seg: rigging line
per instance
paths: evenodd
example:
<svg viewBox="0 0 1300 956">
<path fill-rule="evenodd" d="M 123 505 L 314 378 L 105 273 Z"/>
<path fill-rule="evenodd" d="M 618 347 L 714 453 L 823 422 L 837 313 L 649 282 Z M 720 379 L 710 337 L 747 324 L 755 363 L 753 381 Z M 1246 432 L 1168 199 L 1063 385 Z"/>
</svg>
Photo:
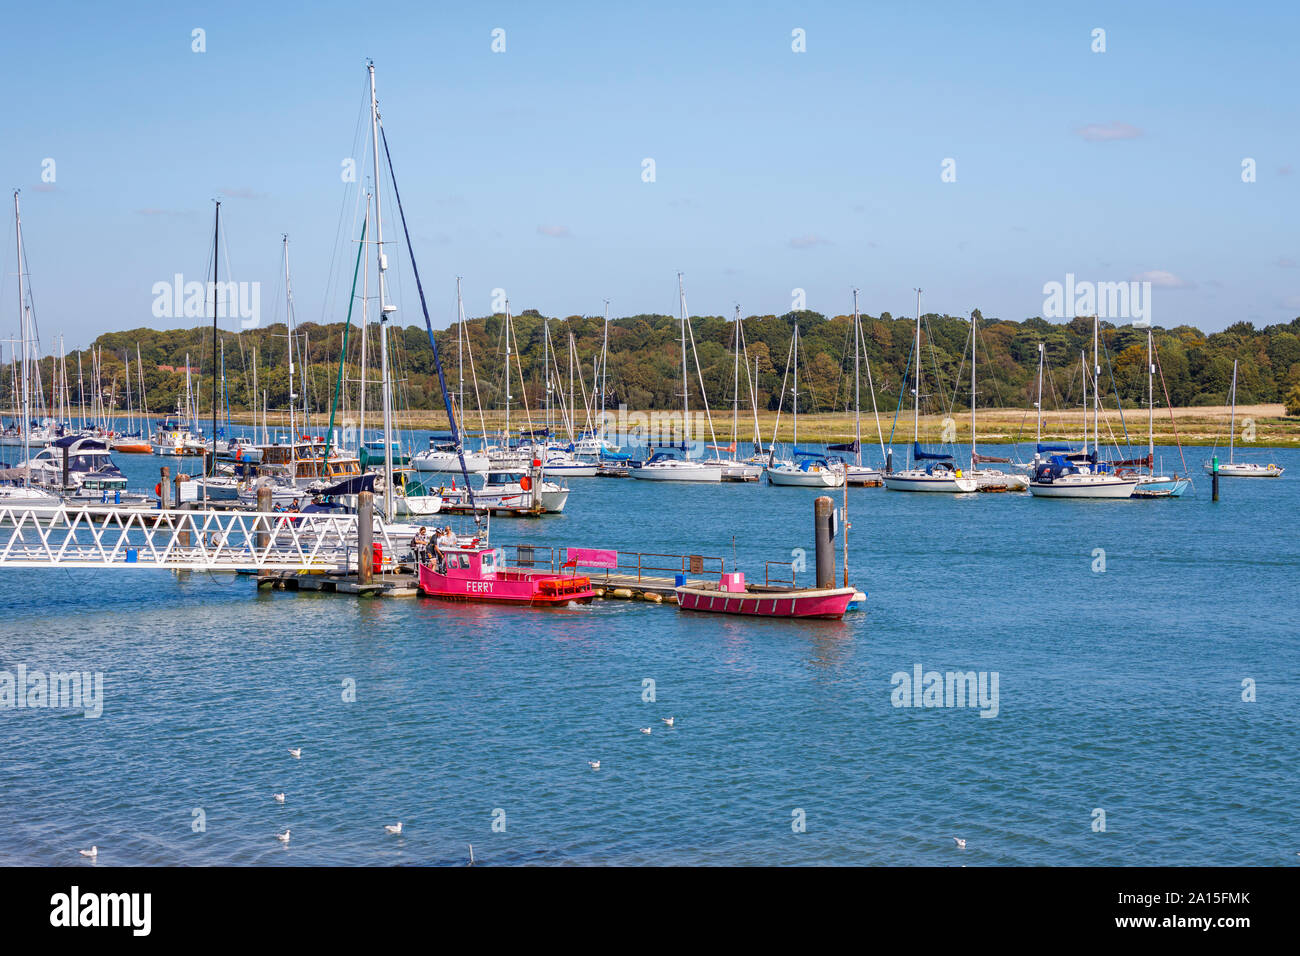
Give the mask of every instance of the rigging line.
<svg viewBox="0 0 1300 956">
<path fill-rule="evenodd" d="M 330 288 L 334 281 L 336 260 L 344 235 L 344 217 L 348 201 L 348 194 L 353 191 L 353 185 L 345 183 L 342 192 L 331 256 L 321 308 L 321 322 L 324 323 L 331 300 Z M 369 114 L 369 86 L 367 80 L 363 84 L 363 96 L 359 104 L 352 143 L 348 156 L 349 160 L 355 157 L 361 140 L 364 120 Z M 356 210 L 359 206 L 364 189 L 355 187 L 356 196 L 352 224 L 354 230 L 356 226 L 357 216 Z"/>
<path fill-rule="evenodd" d="M 459 437 L 456 419 L 451 407 L 443 369 L 429 315 L 426 300 L 412 248 L 404 212 L 396 182 L 385 132 L 381 124 L 380 130 L 395 197 L 398 207 L 409 257 L 419 293 L 421 308 L 437 371 L 440 388 L 446 409 L 453 441 L 456 445 L 458 458 L 465 484 L 468 504 L 474 517 L 476 526 L 481 522 L 474 504 L 474 495 L 465 461 L 463 442 Z"/>
<path fill-rule="evenodd" d="M 1125 439 L 1126 457 L 1131 457 L 1132 447 L 1132 440 L 1128 433 L 1119 392 L 1114 376 L 1114 366 L 1104 339 L 1100 334 L 1098 337 L 1102 353 L 1106 360 L 1108 373 L 1113 391 L 1117 402 L 1117 406 Z M 1108 431 L 1113 435 L 1113 431 L 1108 423 Z M 1118 444 L 1115 445 L 1118 451 Z"/>
<path fill-rule="evenodd" d="M 1170 417 L 1175 439 L 1179 449 L 1180 459 L 1183 465 L 1184 471 L 1190 475 L 1190 470 L 1187 465 L 1184 454 L 1182 445 L 1178 435 L 1175 417 L 1173 413 L 1173 408 L 1163 374 L 1163 370 L 1160 360 L 1158 348 L 1155 347 L 1153 337 L 1153 351 L 1156 367 L 1160 375 L 1162 387 Z"/>
<path fill-rule="evenodd" d="M 902 383 L 900 387 L 900 395 L 890 433 L 889 446 L 893 445 L 896 426 L 901 410 L 912 362 L 913 354 L 916 350 L 916 346 L 909 335 L 909 350 L 907 362 L 903 372 Z M 918 398 L 919 396 L 919 380 L 917 384 Z"/>
</svg>

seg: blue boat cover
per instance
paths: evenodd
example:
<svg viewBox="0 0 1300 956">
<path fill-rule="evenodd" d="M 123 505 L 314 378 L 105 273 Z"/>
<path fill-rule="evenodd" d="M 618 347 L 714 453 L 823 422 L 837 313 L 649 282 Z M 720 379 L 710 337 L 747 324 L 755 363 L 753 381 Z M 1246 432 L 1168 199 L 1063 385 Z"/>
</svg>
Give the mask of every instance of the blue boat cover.
<svg viewBox="0 0 1300 956">
<path fill-rule="evenodd" d="M 913 460 L 920 461 L 925 460 L 942 461 L 951 459 L 953 456 L 948 453 L 934 453 L 924 451 L 919 443 L 914 443 L 913 452 Z"/>
</svg>

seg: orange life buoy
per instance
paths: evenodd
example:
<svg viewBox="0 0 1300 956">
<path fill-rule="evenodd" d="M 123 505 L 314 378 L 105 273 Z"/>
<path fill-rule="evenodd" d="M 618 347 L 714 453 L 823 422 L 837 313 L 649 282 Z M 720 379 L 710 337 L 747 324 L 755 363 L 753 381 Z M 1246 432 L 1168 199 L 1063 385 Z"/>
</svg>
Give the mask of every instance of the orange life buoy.
<svg viewBox="0 0 1300 956">
<path fill-rule="evenodd" d="M 527 491 L 531 489 L 532 483 L 530 476 L 525 475 L 520 478 L 520 486 L 522 490 Z"/>
<path fill-rule="evenodd" d="M 162 495 L 162 488 L 161 481 L 155 485 L 155 496 L 161 499 Z"/>
</svg>

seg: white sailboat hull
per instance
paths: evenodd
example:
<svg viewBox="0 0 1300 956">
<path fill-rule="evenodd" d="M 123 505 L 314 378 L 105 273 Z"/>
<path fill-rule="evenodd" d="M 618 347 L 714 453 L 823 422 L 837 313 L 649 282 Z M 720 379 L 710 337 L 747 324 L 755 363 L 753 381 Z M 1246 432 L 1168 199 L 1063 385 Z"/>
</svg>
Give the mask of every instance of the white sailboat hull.
<svg viewBox="0 0 1300 956">
<path fill-rule="evenodd" d="M 812 487 L 822 488 L 841 487 L 844 483 L 844 471 L 821 468 L 804 471 L 796 467 L 776 465 L 765 469 L 769 484 L 779 486 Z"/>
<path fill-rule="evenodd" d="M 1030 493 L 1036 497 L 1059 498 L 1125 499 L 1130 497 L 1137 484 L 1137 478 L 1123 478 L 1111 475 L 1064 475 L 1050 482 L 1030 482 Z"/>
<path fill-rule="evenodd" d="M 922 470 L 910 470 L 882 475 L 885 489 L 899 491 L 959 494 L 977 491 L 978 486 L 973 478 L 962 476 L 929 474 Z"/>
<path fill-rule="evenodd" d="M 1252 477 L 1273 478 L 1280 477 L 1285 469 L 1274 464 L 1263 465 L 1249 463 L 1219 462 L 1218 472 L 1220 476 L 1233 477 Z M 1213 474 L 1213 462 L 1205 462 L 1204 469 L 1207 474 Z"/>
<path fill-rule="evenodd" d="M 638 468 L 631 469 L 630 473 L 633 478 L 644 480 L 709 483 L 716 483 L 722 481 L 722 466 L 714 463 L 677 461 L 645 464 Z"/>
</svg>

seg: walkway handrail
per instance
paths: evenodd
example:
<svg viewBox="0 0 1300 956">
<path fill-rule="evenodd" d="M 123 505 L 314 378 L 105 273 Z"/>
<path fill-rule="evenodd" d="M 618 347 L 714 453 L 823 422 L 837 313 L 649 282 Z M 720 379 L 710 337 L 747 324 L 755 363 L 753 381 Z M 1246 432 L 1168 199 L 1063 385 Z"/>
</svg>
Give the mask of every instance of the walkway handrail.
<svg viewBox="0 0 1300 956">
<path fill-rule="evenodd" d="M 0 508 L 0 567 L 146 568 L 180 570 L 350 570 L 358 539 L 358 516 L 349 514 L 199 510 L 182 509 L 154 510 L 128 508 L 70 507 L 53 508 Z M 374 529 L 373 540 L 383 548 L 384 566 L 392 567 L 399 557 L 385 526 Z"/>
</svg>

